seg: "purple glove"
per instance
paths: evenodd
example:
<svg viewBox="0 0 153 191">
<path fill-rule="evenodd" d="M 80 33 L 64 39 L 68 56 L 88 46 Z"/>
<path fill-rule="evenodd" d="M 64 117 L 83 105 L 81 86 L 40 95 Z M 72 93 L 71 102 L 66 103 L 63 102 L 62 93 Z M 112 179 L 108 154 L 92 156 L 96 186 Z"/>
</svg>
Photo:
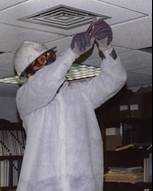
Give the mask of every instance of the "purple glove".
<svg viewBox="0 0 153 191">
<path fill-rule="evenodd" d="M 113 39 L 113 33 L 111 27 L 103 20 L 102 19 L 98 20 L 99 21 L 93 23 L 92 26 L 93 24 L 92 28 L 91 25 L 89 28 L 91 36 L 97 40 L 97 41 L 101 41 L 105 39 L 107 39 L 107 45 L 109 46 L 111 43 Z"/>
<path fill-rule="evenodd" d="M 93 42 L 92 44 L 91 38 L 88 32 L 88 31 L 80 33 L 79 33 L 74 36 L 72 40 L 71 47 L 74 52 L 79 56 L 87 51 L 91 48 L 92 48 Z"/>
</svg>

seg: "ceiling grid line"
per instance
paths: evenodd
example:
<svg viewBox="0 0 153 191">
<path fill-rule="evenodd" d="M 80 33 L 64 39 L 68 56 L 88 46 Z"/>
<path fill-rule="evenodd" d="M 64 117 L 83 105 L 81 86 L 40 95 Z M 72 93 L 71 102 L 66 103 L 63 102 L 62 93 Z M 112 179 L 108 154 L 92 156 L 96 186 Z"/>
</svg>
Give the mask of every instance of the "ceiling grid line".
<svg viewBox="0 0 153 191">
<path fill-rule="evenodd" d="M 31 27 L 29 28 L 18 25 L 8 23 L 2 22 L 0 20 L 0 23 L 6 25 L 14 27 L 23 28 L 21 29 L 31 30 L 35 31 L 36 29 Z M 50 32 L 45 30 L 41 30 L 41 29 L 38 31 L 43 32 L 50 34 L 56 34 L 62 36 L 69 37 L 69 35 L 66 35 L 62 33 L 54 32 Z"/>
<path fill-rule="evenodd" d="M 24 0 L 24 1 L 16 3 L 12 5 L 6 7 L 2 9 L 0 9 L 0 12 L 2 12 L 15 7 L 19 5 L 28 1 L 31 1 L 29 0 Z"/>
<path fill-rule="evenodd" d="M 124 25 L 127 24 L 138 21 L 141 19 L 144 19 L 149 17 L 147 16 L 141 16 L 139 17 L 127 20 L 122 22 L 114 23 L 110 26 L 112 27 L 116 27 L 121 25 L 124 24 Z"/>
<path fill-rule="evenodd" d="M 94 0 L 100 2 L 113 6 L 118 7 L 131 11 L 141 14 L 143 14 L 144 16 L 148 16 L 150 15 L 143 12 L 132 9 L 122 6 L 114 4 L 115 3 L 110 3 L 109 1 L 109 3 L 103 0 Z"/>
</svg>

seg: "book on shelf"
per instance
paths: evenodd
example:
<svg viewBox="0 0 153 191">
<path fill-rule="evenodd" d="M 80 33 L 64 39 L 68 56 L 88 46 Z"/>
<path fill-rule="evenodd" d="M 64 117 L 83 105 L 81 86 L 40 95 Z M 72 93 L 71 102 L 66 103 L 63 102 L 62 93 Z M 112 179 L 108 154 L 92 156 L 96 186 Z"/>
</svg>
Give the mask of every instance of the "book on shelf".
<svg viewBox="0 0 153 191">
<path fill-rule="evenodd" d="M 9 190 L 12 190 L 12 188 L 16 187 L 18 183 L 20 173 L 22 162 L 22 157 L 24 153 L 25 148 L 25 144 L 26 138 L 24 130 L 21 128 L 16 128 L 14 129 L 10 127 L 9 128 L 3 127 L 3 129 L 1 125 L 0 132 L 0 191 L 2 187 L 3 188 L 9 188 Z"/>
<path fill-rule="evenodd" d="M 1 130 L 0 133 L 0 156 L 8 156 L 12 155 L 19 156 L 24 154 L 25 144 L 25 136 L 24 131 L 20 130 Z"/>
<path fill-rule="evenodd" d="M 9 161 L 7 160 L 3 161 L 0 161 L 0 187 L 9 187 Z"/>
<path fill-rule="evenodd" d="M 149 157 L 144 159 L 144 182 L 152 182 L 152 153 L 150 153 Z"/>
<path fill-rule="evenodd" d="M 127 168 L 123 167 L 110 167 L 109 166 L 108 171 L 105 175 L 105 178 L 106 182 L 110 182 L 127 183 L 131 183 L 133 184 L 142 182 L 145 183 L 151 183 L 152 181 L 152 153 L 147 157 L 149 158 L 144 158 L 144 167 L 143 165 L 141 166 L 131 167 Z"/>
<path fill-rule="evenodd" d="M 0 187 L 7 187 L 11 188 L 17 186 L 19 178 L 21 167 L 21 165 L 22 161 L 20 160 L 2 160 L 4 161 L 0 161 Z"/>
<path fill-rule="evenodd" d="M 114 124 L 114 126 L 107 128 L 106 129 L 106 150 L 110 151 L 114 151 L 116 147 L 118 147 L 122 145 L 122 139 L 120 127 L 116 127 Z"/>
</svg>

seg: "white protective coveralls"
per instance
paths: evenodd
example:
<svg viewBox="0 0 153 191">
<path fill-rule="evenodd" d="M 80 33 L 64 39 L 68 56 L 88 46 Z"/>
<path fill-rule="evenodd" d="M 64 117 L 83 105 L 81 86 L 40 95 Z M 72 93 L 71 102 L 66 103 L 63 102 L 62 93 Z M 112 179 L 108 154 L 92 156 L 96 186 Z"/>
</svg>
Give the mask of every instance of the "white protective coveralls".
<svg viewBox="0 0 153 191">
<path fill-rule="evenodd" d="M 19 182 L 17 191 L 102 191 L 103 185 L 103 147 L 101 135 L 94 109 L 95 109 L 117 93 L 122 88 L 126 81 L 126 73 L 119 60 L 120 59 L 114 60 L 106 52 L 106 58 L 102 63 L 102 71 L 101 76 L 94 78 L 84 82 L 74 82 L 70 85 L 69 82 L 65 82 L 65 76 L 76 58 L 75 53 L 70 49 L 69 49 L 51 65 L 45 67 L 39 71 L 18 90 L 17 97 L 17 105 L 27 133 L 27 139 L 25 153 Z"/>
</svg>

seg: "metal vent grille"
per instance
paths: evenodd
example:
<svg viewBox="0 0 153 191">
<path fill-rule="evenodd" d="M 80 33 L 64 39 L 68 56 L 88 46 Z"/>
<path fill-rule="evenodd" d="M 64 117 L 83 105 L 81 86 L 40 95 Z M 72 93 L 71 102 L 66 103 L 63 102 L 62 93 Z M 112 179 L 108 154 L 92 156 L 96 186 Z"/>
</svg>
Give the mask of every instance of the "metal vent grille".
<svg viewBox="0 0 153 191">
<path fill-rule="evenodd" d="M 94 19 L 92 18 L 99 18 L 106 19 L 110 18 L 110 17 L 103 15 L 97 14 L 90 12 L 74 8 L 62 5 L 60 5 L 47 10 L 37 13 L 33 15 L 29 16 L 19 19 L 19 20 L 33 23 L 58 28 L 66 30 L 69 30 L 78 27 L 82 26 L 89 23 Z"/>
</svg>

